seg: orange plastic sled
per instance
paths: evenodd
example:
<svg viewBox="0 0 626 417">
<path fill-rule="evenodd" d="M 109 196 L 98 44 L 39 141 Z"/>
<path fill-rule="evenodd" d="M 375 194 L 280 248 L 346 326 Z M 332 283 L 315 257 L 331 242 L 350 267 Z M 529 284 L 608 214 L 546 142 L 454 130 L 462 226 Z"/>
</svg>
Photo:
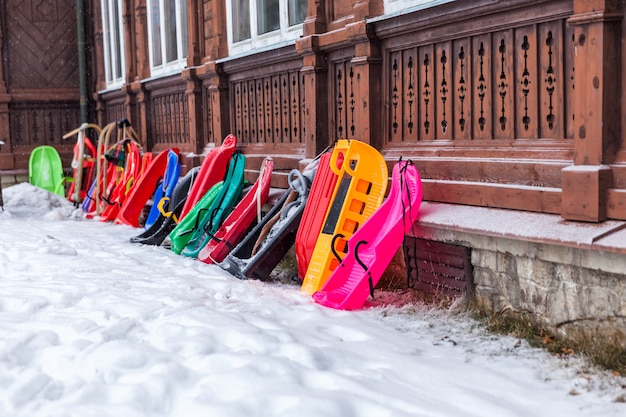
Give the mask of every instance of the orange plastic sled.
<svg viewBox="0 0 626 417">
<path fill-rule="evenodd" d="M 339 140 L 335 146 L 330 161 L 330 168 L 339 178 L 335 186 L 331 203 L 327 211 L 322 229 L 318 237 L 302 286 L 302 291 L 312 294 L 321 288 L 340 261 L 340 254 L 347 254 L 347 241 L 381 204 L 385 194 L 388 177 L 388 170 L 384 158 L 376 149 L 365 143 L 355 140 Z"/>
</svg>

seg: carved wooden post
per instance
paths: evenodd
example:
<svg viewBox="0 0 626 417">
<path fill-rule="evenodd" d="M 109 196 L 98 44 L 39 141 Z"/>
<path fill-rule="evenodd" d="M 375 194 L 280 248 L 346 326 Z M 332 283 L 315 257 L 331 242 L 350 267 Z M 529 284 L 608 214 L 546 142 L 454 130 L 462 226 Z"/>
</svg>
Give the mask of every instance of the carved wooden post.
<svg viewBox="0 0 626 417">
<path fill-rule="evenodd" d="M 136 73 L 136 62 L 138 57 L 137 44 L 138 46 L 137 37 L 135 31 L 135 23 L 133 5 L 133 1 L 127 1 L 123 3 L 122 19 L 124 38 L 125 70 L 125 83 L 130 83 L 134 80 L 136 75 L 141 75 Z M 145 8 L 145 0 L 137 0 L 137 5 L 138 7 L 143 3 Z"/>
<path fill-rule="evenodd" d="M 187 67 L 190 67 L 199 65 L 201 60 L 201 23 L 204 19 L 203 6 L 199 0 L 185 0 L 187 3 L 187 8 L 188 12 L 187 15 L 188 37 L 187 60 Z"/>
<path fill-rule="evenodd" d="M 302 113 L 302 138 L 306 145 L 305 152 L 305 157 L 312 158 L 328 146 L 328 96 L 327 87 L 328 71 L 327 56 L 319 49 L 319 35 L 325 32 L 327 27 L 325 1 L 320 0 L 308 1 L 307 16 L 303 25 L 303 37 L 296 41 L 296 52 L 302 56 L 303 62 L 299 78 L 304 95 Z"/>
<path fill-rule="evenodd" d="M 203 125 L 202 137 L 198 138 L 197 144 L 198 148 L 197 152 L 201 152 L 203 147 L 210 142 L 219 147 L 225 137 L 230 133 L 231 125 L 229 99 L 228 78 L 223 72 L 221 64 L 217 64 L 216 60 L 228 56 L 227 33 L 225 7 L 225 1 L 213 1 L 211 2 L 204 2 L 203 9 L 207 14 L 203 29 L 198 28 L 198 33 L 203 35 L 202 39 L 198 38 L 198 47 L 202 52 L 201 66 L 197 70 L 197 76 L 200 80 L 199 89 L 199 95 L 195 95 L 198 108 L 198 126 Z"/>
<path fill-rule="evenodd" d="M 621 2 L 614 0 L 574 0 L 574 13 L 568 23 L 574 26 L 575 52 L 574 56 L 575 78 L 575 88 L 573 96 L 575 113 L 574 144 L 574 165 L 564 168 L 562 172 L 562 217 L 571 220 L 598 222 L 606 219 L 607 190 L 612 186 L 612 171 L 608 165 L 613 161 L 619 146 L 620 133 L 621 97 L 620 85 L 621 73 L 621 34 L 620 23 L 622 16 L 619 6 Z"/>
<path fill-rule="evenodd" d="M 221 145 L 224 138 L 231 133 L 231 120 L 229 100 L 229 91 L 228 78 L 222 68 L 221 64 L 213 64 L 210 71 L 211 75 L 208 86 L 208 101 L 210 108 L 210 119 L 208 124 L 210 131 L 208 139 L 213 141 L 216 146 Z"/>
<path fill-rule="evenodd" d="M 327 69 L 327 60 L 326 55 L 318 51 L 316 35 L 300 39 L 296 44 L 297 52 L 303 56 L 303 65 L 300 71 L 300 81 L 303 85 L 305 107 L 301 110 L 304 112 L 302 119 L 302 131 L 303 139 L 306 144 L 305 157 L 312 158 L 328 146 L 328 114 Z"/>
<path fill-rule="evenodd" d="M 188 120 L 189 144 L 194 153 L 199 153 L 204 145 L 204 135 L 202 119 L 202 108 L 201 83 L 197 76 L 196 72 L 193 68 L 189 68 L 183 71 L 182 76 L 186 83 L 185 97 L 186 97 L 188 109 Z"/>
<path fill-rule="evenodd" d="M 105 113 L 104 104 L 98 91 L 103 91 L 106 87 L 106 82 L 104 56 L 103 35 L 101 2 L 91 2 L 93 9 L 93 14 L 94 18 L 92 19 L 94 40 L 94 63 L 91 67 L 93 72 L 96 89 L 92 94 L 92 100 L 95 105 L 95 122 L 102 127 L 108 122 L 105 118 Z"/>
<path fill-rule="evenodd" d="M 144 85 L 138 80 L 129 85 L 129 95 L 127 96 L 127 100 L 133 100 L 133 102 L 128 104 L 128 108 L 134 110 L 134 113 L 129 113 L 129 120 L 134 121 L 133 125 L 143 143 L 145 151 L 151 151 L 153 147 L 153 140 L 149 125 L 147 118 L 150 113 L 148 109 L 150 96 L 144 87 Z"/>
<path fill-rule="evenodd" d="M 379 81 L 382 76 L 381 70 L 382 64 L 379 45 L 375 38 L 370 26 L 363 21 L 347 25 L 348 37 L 355 43 L 354 50 L 354 57 L 351 61 L 352 67 L 350 72 L 346 76 L 346 81 L 349 85 L 350 96 L 346 98 L 346 104 L 349 115 L 351 130 L 347 132 L 349 137 L 358 139 L 380 149 L 382 145 L 382 135 L 381 126 L 382 112 L 381 108 L 382 98 L 382 86 Z"/>
<path fill-rule="evenodd" d="M 135 53 L 131 56 L 136 62 L 136 70 L 135 79 L 140 80 L 150 76 L 150 65 L 149 60 L 148 37 L 147 8 L 146 0 L 137 0 L 136 3 L 134 12 L 135 16 L 135 36 L 133 37 L 135 40 Z"/>
</svg>

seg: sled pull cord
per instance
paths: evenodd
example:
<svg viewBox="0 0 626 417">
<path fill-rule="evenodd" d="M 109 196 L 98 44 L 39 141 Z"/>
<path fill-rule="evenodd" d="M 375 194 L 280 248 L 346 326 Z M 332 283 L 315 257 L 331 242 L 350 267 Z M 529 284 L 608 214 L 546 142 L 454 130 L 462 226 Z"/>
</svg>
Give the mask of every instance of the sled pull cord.
<svg viewBox="0 0 626 417">
<path fill-rule="evenodd" d="M 332 253 L 338 261 L 340 264 L 342 261 L 342 259 L 339 254 L 335 248 L 335 244 L 337 239 L 344 239 L 345 235 L 339 233 L 335 235 L 334 235 L 331 241 L 331 246 L 330 248 Z"/>
<path fill-rule="evenodd" d="M 368 244 L 368 242 L 363 240 L 361 241 L 360 241 L 355 245 L 354 252 L 355 259 L 357 262 L 363 269 L 367 274 L 368 276 L 368 280 L 370 292 L 370 294 L 373 299 L 374 295 L 374 286 L 372 276 L 368 268 L 363 261 L 359 258 L 358 253 L 358 248 L 363 244 Z"/>
</svg>

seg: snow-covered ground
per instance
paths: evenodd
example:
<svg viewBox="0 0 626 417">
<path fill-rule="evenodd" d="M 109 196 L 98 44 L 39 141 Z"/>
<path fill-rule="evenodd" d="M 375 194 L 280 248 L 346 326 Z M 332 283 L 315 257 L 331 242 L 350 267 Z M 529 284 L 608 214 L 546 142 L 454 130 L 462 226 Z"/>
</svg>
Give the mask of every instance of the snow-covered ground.
<svg viewBox="0 0 626 417">
<path fill-rule="evenodd" d="M 0 416 L 98 416 L 216 416 L 373 417 L 396 416 L 500 417 L 561 416 L 626 416 L 626 380 L 590 367 L 579 357 L 557 358 L 511 338 L 491 335 L 468 316 L 416 305 L 370 307 L 358 312 L 335 311 L 317 305 L 295 285 L 236 280 L 216 267 L 173 254 L 164 248 L 133 245 L 127 239 L 139 232 L 129 227 L 82 219 L 69 203 L 25 183 L 4 189 L 5 211 L 0 213 Z"/>
</svg>

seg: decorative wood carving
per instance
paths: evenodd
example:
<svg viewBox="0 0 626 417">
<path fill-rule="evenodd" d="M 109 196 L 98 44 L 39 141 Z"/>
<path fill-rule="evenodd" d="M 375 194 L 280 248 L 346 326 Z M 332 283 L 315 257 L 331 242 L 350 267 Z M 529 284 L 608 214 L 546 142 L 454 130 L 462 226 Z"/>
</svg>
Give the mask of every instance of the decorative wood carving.
<svg viewBox="0 0 626 417">
<path fill-rule="evenodd" d="M 302 121 L 304 88 L 304 84 L 299 82 L 300 75 L 298 70 L 291 69 L 266 75 L 234 81 L 230 83 L 231 99 L 230 105 L 233 119 L 234 132 L 239 142 L 243 144 L 283 144 L 299 144 L 303 143 Z"/>
<path fill-rule="evenodd" d="M 500 140 L 512 143 L 522 139 L 538 143 L 545 139 L 571 139 L 572 135 L 565 130 L 566 121 L 572 119 L 571 108 L 564 105 L 573 90 L 573 71 L 570 55 L 573 44 L 565 28 L 564 19 L 505 30 L 462 37 L 448 41 L 390 50 L 386 57 L 387 63 L 388 143 L 430 143 L 440 139 L 458 141 Z M 338 69 L 335 75 L 338 92 L 336 99 L 338 112 L 344 107 L 342 71 Z M 338 134 L 344 128 L 345 120 L 337 119 Z M 569 62 L 569 68 L 565 68 L 564 62 Z M 483 146 L 493 146 L 488 141 Z"/>
</svg>

